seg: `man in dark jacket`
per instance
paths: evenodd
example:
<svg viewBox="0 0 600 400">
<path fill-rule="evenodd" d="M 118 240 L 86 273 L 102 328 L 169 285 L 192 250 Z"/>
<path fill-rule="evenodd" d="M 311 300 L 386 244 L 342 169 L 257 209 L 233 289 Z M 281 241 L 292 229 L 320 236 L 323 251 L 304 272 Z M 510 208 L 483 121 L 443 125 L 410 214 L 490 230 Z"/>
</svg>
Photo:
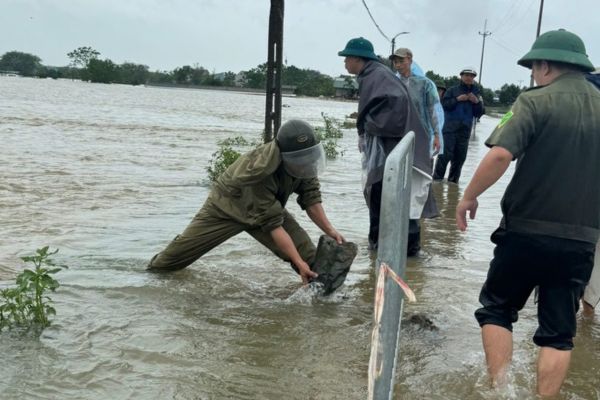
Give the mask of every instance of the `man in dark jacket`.
<svg viewBox="0 0 600 400">
<path fill-rule="evenodd" d="M 429 136 L 420 122 L 418 113 L 410 99 L 406 86 L 400 82 L 388 67 L 382 64 L 374 53 L 372 44 L 366 39 L 359 37 L 350 40 L 344 49 L 337 54 L 344 57 L 345 67 L 349 73 L 357 75 L 359 96 L 357 127 L 359 138 L 359 150 L 363 155 L 364 194 L 369 210 L 370 221 L 369 236 L 369 245 L 371 249 L 377 249 L 378 239 L 383 175 L 386 158 L 403 136 L 410 131 L 415 131 L 415 152 L 413 165 L 426 173 L 431 175 L 431 168 L 429 154 Z M 438 214 L 431 195 L 422 210 L 422 217 L 430 218 Z M 414 233 L 409 230 L 408 251 L 418 248 L 418 224 Z"/>
<path fill-rule="evenodd" d="M 473 81 L 477 74 L 473 68 L 464 68 L 460 73 L 461 83 L 448 89 L 445 93 L 442 102 L 445 113 L 445 121 L 443 130 L 444 148 L 444 153 L 437 158 L 434 171 L 434 180 L 442 180 L 446 172 L 447 163 L 451 163 L 448 182 L 458 183 L 463 165 L 466 159 L 471 131 L 474 118 L 480 117 L 483 113 L 483 104 L 480 93 L 480 87 Z"/>
<path fill-rule="evenodd" d="M 186 267 L 215 247 L 241 232 L 245 231 L 283 260 L 289 261 L 305 283 L 317 276 L 310 268 L 314 261 L 316 249 L 306 232 L 285 208 L 286 202 L 292 193 L 298 194 L 297 202 L 320 229 L 341 244 L 345 239 L 334 228 L 328 219 L 321 204 L 320 186 L 317 176 L 324 165 L 324 151 L 311 126 L 304 121 L 290 120 L 281 126 L 276 139 L 241 156 L 217 179 L 205 203 L 184 231 L 179 235 L 161 252 L 155 255 L 147 266 L 149 270 L 158 272 L 178 270 Z"/>
</svg>

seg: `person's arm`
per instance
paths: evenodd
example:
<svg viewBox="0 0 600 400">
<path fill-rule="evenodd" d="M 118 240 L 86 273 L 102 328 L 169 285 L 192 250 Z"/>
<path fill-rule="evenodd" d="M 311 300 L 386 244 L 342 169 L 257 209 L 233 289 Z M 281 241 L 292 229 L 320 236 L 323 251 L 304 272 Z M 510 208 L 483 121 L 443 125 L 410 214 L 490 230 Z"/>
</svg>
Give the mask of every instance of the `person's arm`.
<svg viewBox="0 0 600 400">
<path fill-rule="evenodd" d="M 498 180 L 505 172 L 513 159 L 513 154 L 504 148 L 497 146 L 493 146 L 482 160 L 466 189 L 461 200 L 457 206 L 456 211 L 456 223 L 458 228 L 462 231 L 467 230 L 467 222 L 466 215 L 468 210 L 470 219 L 474 219 L 478 205 L 477 198 Z"/>
<path fill-rule="evenodd" d="M 312 205 L 306 209 L 307 214 L 316 225 L 326 234 L 336 240 L 338 244 L 342 244 L 345 240 L 343 236 L 335 229 L 328 219 L 323 208 L 321 203 L 317 203 Z"/>
<path fill-rule="evenodd" d="M 290 260 L 298 269 L 302 280 L 303 284 L 307 284 L 311 278 L 315 278 L 319 275 L 312 271 L 307 263 L 302 258 L 298 252 L 291 238 L 285 229 L 281 225 L 270 232 L 272 238 L 276 245 Z"/>
</svg>

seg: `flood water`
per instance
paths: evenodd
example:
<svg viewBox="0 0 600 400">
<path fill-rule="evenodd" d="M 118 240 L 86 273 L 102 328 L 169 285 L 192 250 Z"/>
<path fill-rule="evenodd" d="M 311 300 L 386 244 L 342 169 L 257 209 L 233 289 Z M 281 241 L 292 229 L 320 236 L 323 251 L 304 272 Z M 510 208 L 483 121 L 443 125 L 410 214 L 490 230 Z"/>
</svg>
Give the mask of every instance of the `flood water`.
<svg viewBox="0 0 600 400">
<path fill-rule="evenodd" d="M 236 136 L 257 141 L 263 128 L 264 96 L 218 91 L 153 88 L 0 77 L 0 287 L 9 286 L 23 266 L 18 258 L 46 245 L 61 249 L 54 259 L 70 267 L 56 275 L 62 286 L 52 295 L 57 311 L 53 324 L 40 335 L 5 330 L 0 333 L 0 399 L 365 399 L 374 285 L 374 257 L 367 249 L 368 214 L 360 189 L 360 165 L 355 131 L 349 128 L 339 143 L 344 155 L 329 163 L 321 180 L 325 210 L 336 228 L 360 248 L 345 285 L 330 298 L 316 298 L 302 287 L 294 271 L 244 233 L 213 250 L 186 270 L 162 276 L 144 272 L 148 259 L 182 231 L 210 191 L 206 168 L 219 140 Z M 481 196 L 477 218 L 463 234 L 454 228 L 454 207 L 485 150 L 483 142 L 498 121 L 484 116 L 470 145 L 461 184 L 436 183 L 434 189 L 442 215 L 423 224 L 423 251 L 408 262 L 406 279 L 417 295 L 417 303 L 404 305 L 404 314 L 426 313 L 440 330 L 430 331 L 405 323 L 402 328 L 395 399 L 534 399 L 536 348 L 531 341 L 536 325 L 534 303 L 528 303 L 515 327 L 515 352 L 509 387 L 499 390 L 488 389 L 479 329 L 473 315 L 493 248 L 488 238 L 500 220 L 499 202 L 509 176 Z M 600 326 L 597 320 L 580 319 L 571 368 L 560 399 L 600 399 Z M 356 110 L 356 103 L 284 97 L 283 119 L 300 118 L 322 126 L 321 112 L 340 120 Z M 320 233 L 291 198 L 289 208 L 316 242 Z"/>
</svg>

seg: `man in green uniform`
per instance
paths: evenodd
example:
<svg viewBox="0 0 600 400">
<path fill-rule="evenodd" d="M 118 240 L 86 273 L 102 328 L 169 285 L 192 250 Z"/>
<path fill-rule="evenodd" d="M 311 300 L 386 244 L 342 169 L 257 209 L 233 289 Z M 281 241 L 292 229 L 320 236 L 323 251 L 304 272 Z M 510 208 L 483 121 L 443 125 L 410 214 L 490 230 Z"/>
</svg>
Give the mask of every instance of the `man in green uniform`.
<svg viewBox="0 0 600 400">
<path fill-rule="evenodd" d="M 584 43 L 577 35 L 561 29 L 543 34 L 534 43 L 531 50 L 517 63 L 530 69 L 538 87 L 529 90 L 519 96 L 510 112 L 506 114 L 485 144 L 491 148 L 478 167 L 456 210 L 457 225 L 462 231 L 467 228 L 466 212 L 473 220 L 478 206 L 477 198 L 503 175 L 513 159 L 518 159 L 514 174 L 502 200 L 503 217 L 500 226 L 490 238 L 496 245 L 487 278 L 479 297 L 482 306 L 474 313 L 482 329 L 482 337 L 488 369 L 493 384 L 503 383 L 512 355 L 512 326 L 535 286 L 539 287 L 538 326 L 532 341 L 540 347 L 537 369 L 537 392 L 543 396 L 552 396 L 558 393 L 567 373 L 576 329 L 576 315 L 581 297 L 592 272 L 595 247 L 600 233 L 600 92 L 585 80 L 584 73 L 594 69 L 586 54 Z"/>
<path fill-rule="evenodd" d="M 316 249 L 308 235 L 284 207 L 291 193 L 298 193 L 297 202 L 320 229 L 341 244 L 345 240 L 330 223 L 321 204 L 320 185 L 316 175 L 325 167 L 324 150 L 310 125 L 300 120 L 291 120 L 282 125 L 275 140 L 243 155 L 230 166 L 216 181 L 205 203 L 182 234 L 178 235 L 164 250 L 153 257 L 148 266 L 150 271 L 171 271 L 185 268 L 210 250 L 244 230 L 282 259 L 290 262 L 304 283 L 317 276 L 310 268 L 314 261 Z"/>
</svg>

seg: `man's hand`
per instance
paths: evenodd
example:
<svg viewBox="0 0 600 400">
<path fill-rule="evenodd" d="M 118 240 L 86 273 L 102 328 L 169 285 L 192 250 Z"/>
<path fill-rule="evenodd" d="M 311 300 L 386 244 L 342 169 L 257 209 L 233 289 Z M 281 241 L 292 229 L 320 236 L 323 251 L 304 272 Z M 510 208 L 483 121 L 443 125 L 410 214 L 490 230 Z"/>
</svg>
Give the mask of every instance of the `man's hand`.
<svg viewBox="0 0 600 400">
<path fill-rule="evenodd" d="M 340 244 L 344 243 L 346 241 L 345 239 L 337 230 L 333 229 L 329 232 L 327 232 L 328 236 L 329 236 L 336 240 L 337 243 Z"/>
<path fill-rule="evenodd" d="M 466 231 L 467 227 L 467 223 L 466 214 L 468 210 L 470 219 L 475 219 L 476 213 L 478 206 L 478 202 L 476 198 L 472 200 L 468 200 L 463 197 L 457 206 L 456 211 L 456 224 L 458 228 L 462 231 Z"/>
<path fill-rule="evenodd" d="M 469 100 L 469 95 L 465 94 L 463 94 L 456 97 L 457 102 L 458 101 L 460 101 L 460 102 Z"/>
<path fill-rule="evenodd" d="M 468 100 L 475 104 L 479 103 L 479 98 L 475 95 L 473 93 L 469 93 L 468 98 Z"/>
<path fill-rule="evenodd" d="M 312 271 L 306 262 L 303 261 L 302 263 L 295 264 L 298 269 L 299 270 L 302 282 L 304 285 L 308 284 L 311 279 L 318 277 L 318 274 Z"/>
</svg>

